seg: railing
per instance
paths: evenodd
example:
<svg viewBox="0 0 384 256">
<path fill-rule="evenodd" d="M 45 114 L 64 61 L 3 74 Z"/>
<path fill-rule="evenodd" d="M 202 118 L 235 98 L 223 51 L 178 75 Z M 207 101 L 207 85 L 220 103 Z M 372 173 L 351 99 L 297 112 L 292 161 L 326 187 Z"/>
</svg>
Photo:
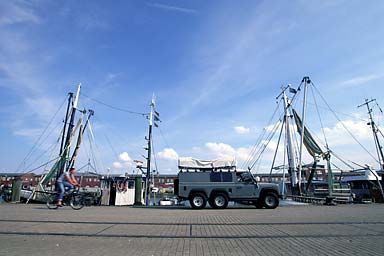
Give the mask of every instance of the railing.
<svg viewBox="0 0 384 256">
<path fill-rule="evenodd" d="M 311 196 L 303 196 L 293 195 L 288 196 L 286 197 L 290 198 L 295 201 L 300 202 L 315 204 L 324 204 L 329 201 L 328 192 L 327 195 L 321 197 Z M 332 201 L 339 204 L 348 204 L 353 202 L 352 197 L 349 195 L 341 193 L 333 193 L 332 200 L 330 201 Z"/>
</svg>

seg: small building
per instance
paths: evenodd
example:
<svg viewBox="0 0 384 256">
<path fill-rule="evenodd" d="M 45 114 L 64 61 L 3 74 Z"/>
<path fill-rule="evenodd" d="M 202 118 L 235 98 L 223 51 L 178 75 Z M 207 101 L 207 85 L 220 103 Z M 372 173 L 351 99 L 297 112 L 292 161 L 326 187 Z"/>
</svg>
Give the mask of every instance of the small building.
<svg viewBox="0 0 384 256">
<path fill-rule="evenodd" d="M 135 179 L 139 175 L 107 175 L 103 176 L 104 175 L 100 176 L 100 184 L 102 196 L 101 197 L 101 205 L 117 205 L 115 206 L 133 205 L 135 202 Z"/>
</svg>

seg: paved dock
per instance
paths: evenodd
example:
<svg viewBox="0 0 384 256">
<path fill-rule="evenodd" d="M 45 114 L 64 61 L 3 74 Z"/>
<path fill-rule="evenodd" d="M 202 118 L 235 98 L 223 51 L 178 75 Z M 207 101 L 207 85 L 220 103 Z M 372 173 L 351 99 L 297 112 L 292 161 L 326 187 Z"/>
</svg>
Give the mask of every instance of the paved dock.
<svg viewBox="0 0 384 256">
<path fill-rule="evenodd" d="M 49 210 L 44 205 L 0 204 L 0 255 L 136 255 L 299 255 L 384 255 L 384 204 L 360 205 L 316 206 L 284 203 L 282 207 L 272 210 L 249 208 L 233 208 L 222 210 L 207 209 L 201 210 L 192 210 L 188 208 L 145 208 L 123 207 L 86 207 L 76 212 L 67 206 L 56 210 Z"/>
</svg>

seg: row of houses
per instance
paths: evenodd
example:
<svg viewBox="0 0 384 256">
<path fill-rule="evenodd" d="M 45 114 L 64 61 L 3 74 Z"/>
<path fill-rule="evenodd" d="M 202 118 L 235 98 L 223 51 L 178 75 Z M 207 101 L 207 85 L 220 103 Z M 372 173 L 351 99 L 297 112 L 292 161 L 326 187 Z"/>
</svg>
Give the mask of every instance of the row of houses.
<svg viewBox="0 0 384 256">
<path fill-rule="evenodd" d="M 99 174 L 91 172 L 82 173 L 80 172 L 75 175 L 82 188 L 101 188 L 101 181 L 107 179 L 112 179 L 120 177 L 134 178 L 140 176 L 139 174 L 129 174 L 127 173 L 123 175 L 109 174 Z M 11 185 L 12 180 L 17 179 L 21 179 L 23 189 L 30 189 L 36 187 L 42 178 L 41 174 L 28 173 L 24 174 L 20 173 L 0 173 L 0 185 Z M 162 192 L 169 192 L 173 189 L 174 179 L 177 178 L 177 174 L 156 174 L 153 179 L 152 182 L 157 191 Z M 270 174 L 266 173 L 262 174 L 253 174 L 259 177 L 261 182 L 272 182 L 279 183 L 283 181 L 288 183 L 290 182 L 290 178 L 288 174 L 284 175 L 280 172 Z M 316 181 L 327 181 L 327 173 L 324 166 L 318 166 L 313 178 Z M 354 172 L 342 173 L 338 172 L 334 174 L 334 180 L 339 181 L 342 176 L 351 176 L 360 175 L 360 173 L 352 173 Z M 305 168 L 303 173 L 306 180 L 308 180 L 310 172 L 310 167 Z M 46 186 L 51 186 L 55 184 L 55 178 L 53 178 Z"/>
<path fill-rule="evenodd" d="M 134 178 L 142 175 L 137 174 L 114 175 L 106 174 L 104 175 L 91 172 L 83 173 L 80 172 L 75 174 L 76 178 L 79 182 L 82 187 L 88 189 L 99 189 L 101 186 L 101 182 L 102 180 L 118 178 L 125 177 L 134 179 Z M 20 173 L 0 173 L 0 186 L 11 186 L 13 180 L 17 179 L 21 180 L 22 186 L 23 189 L 30 190 L 36 187 L 42 178 L 43 176 L 40 174 L 28 173 L 24 174 Z M 174 180 L 177 176 L 176 174 L 160 174 L 153 177 L 154 186 L 159 192 L 173 192 L 173 188 Z M 52 178 L 50 182 L 48 182 L 47 186 L 51 186 L 56 183 L 56 179 Z"/>
</svg>

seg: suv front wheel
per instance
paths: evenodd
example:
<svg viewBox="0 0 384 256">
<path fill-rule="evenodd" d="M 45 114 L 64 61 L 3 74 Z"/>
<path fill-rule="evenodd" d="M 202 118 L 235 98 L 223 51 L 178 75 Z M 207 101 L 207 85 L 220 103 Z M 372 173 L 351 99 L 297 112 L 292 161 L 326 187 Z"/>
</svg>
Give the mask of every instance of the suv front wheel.
<svg viewBox="0 0 384 256">
<path fill-rule="evenodd" d="M 189 200 L 192 207 L 192 208 L 197 209 L 201 209 L 205 208 L 207 201 L 207 200 L 204 194 L 200 193 L 195 193 L 191 195 Z"/>
</svg>

